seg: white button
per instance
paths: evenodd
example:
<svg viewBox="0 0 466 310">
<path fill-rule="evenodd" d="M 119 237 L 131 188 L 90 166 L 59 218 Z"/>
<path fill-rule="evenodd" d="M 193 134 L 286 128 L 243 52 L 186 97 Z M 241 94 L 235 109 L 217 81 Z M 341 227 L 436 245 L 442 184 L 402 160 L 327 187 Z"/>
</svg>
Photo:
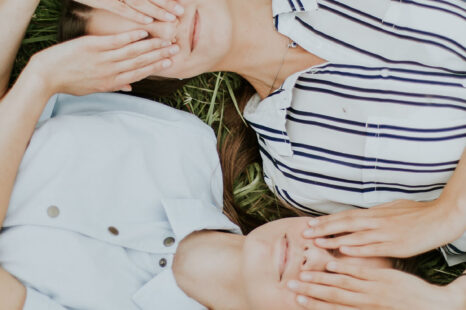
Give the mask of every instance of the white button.
<svg viewBox="0 0 466 310">
<path fill-rule="evenodd" d="M 389 69 L 382 69 L 381 72 L 381 76 L 385 78 L 389 77 L 390 76 L 390 72 Z"/>
<path fill-rule="evenodd" d="M 174 246 L 175 240 L 173 237 L 167 237 L 164 241 L 164 243 L 163 241 L 165 247 L 171 247 L 173 244 Z"/>
<path fill-rule="evenodd" d="M 48 206 L 47 213 L 50 218 L 55 218 L 59 216 L 60 212 L 59 208 L 56 206 L 50 206 L 49 208 Z"/>
</svg>

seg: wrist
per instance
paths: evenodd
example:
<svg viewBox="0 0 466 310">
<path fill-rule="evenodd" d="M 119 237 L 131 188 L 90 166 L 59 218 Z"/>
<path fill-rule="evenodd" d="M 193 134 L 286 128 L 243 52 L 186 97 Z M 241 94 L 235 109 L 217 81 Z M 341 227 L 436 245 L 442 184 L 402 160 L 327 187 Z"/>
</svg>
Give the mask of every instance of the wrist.
<svg viewBox="0 0 466 310">
<path fill-rule="evenodd" d="M 461 195 L 456 195 L 453 193 L 446 191 L 444 191 L 440 197 L 435 201 L 435 205 L 440 208 L 443 214 L 447 217 L 447 224 L 449 228 L 457 232 L 457 238 L 460 238 L 466 230 L 466 210 L 464 202 L 464 197 L 461 197 Z"/>
<path fill-rule="evenodd" d="M 462 276 L 451 283 L 445 287 L 444 288 L 447 292 L 448 300 L 452 301 L 451 302 L 451 309 L 454 310 L 459 309 L 457 310 L 462 310 L 466 309 L 466 276 Z"/>
<path fill-rule="evenodd" d="M 28 87 L 32 91 L 37 92 L 45 96 L 50 97 L 59 91 L 59 87 L 54 81 L 53 76 L 52 78 L 47 69 L 46 70 L 42 64 L 41 66 L 41 61 L 36 55 L 32 56 L 32 57 L 27 65 L 19 77 L 18 82 L 23 81 Z"/>
</svg>

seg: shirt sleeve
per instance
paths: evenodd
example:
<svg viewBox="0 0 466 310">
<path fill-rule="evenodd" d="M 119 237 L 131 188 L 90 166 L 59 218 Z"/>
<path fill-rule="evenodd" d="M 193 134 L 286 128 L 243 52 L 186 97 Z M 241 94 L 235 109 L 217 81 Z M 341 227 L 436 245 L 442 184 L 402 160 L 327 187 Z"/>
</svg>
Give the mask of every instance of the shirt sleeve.
<svg viewBox="0 0 466 310">
<path fill-rule="evenodd" d="M 49 297 L 41 293 L 34 289 L 27 287 L 27 293 L 25 302 L 23 310 L 66 310 L 66 308 L 60 305 Z"/>
<path fill-rule="evenodd" d="M 466 231 L 461 238 L 449 244 L 442 247 L 441 251 L 445 258 L 449 266 L 451 266 L 466 262 Z"/>
</svg>

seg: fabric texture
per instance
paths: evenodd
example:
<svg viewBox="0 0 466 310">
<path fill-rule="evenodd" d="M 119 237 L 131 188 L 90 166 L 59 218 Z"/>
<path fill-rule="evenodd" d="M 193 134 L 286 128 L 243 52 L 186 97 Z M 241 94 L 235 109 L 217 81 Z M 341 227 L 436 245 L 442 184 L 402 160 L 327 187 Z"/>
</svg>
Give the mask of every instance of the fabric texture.
<svg viewBox="0 0 466 310">
<path fill-rule="evenodd" d="M 277 30 L 311 53 L 315 54 L 327 62 L 296 73 L 287 78 L 282 86 L 262 101 L 256 94 L 245 108 L 244 117 L 257 133 L 264 169 L 265 179 L 270 189 L 288 205 L 314 215 L 328 214 L 355 208 L 366 208 L 399 199 L 427 201 L 437 198 L 454 171 L 466 145 L 466 2 L 457 0 L 435 1 L 347 0 L 273 0 L 273 21 Z M 444 248 L 443 252 L 451 264 L 466 261 L 466 236 Z"/>
<path fill-rule="evenodd" d="M 84 97 L 59 95 L 52 98 L 31 141 L 20 167 L 7 215 L 0 237 L 0 262 L 3 268 L 21 281 L 28 288 L 25 310 L 98 309 L 134 309 L 205 309 L 205 307 L 185 295 L 175 282 L 171 267 L 179 243 L 192 232 L 207 229 L 229 231 L 240 234 L 240 230 L 222 214 L 222 176 L 216 149 L 216 139 L 211 128 L 192 115 L 155 102 L 118 94 L 97 94 Z"/>
</svg>

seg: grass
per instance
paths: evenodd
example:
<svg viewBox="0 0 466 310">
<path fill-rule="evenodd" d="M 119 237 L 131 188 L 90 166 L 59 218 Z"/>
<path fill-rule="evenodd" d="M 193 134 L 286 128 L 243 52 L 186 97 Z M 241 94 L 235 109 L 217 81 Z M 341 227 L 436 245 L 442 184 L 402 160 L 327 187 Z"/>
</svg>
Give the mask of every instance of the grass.
<svg viewBox="0 0 466 310">
<path fill-rule="evenodd" d="M 223 124 L 223 108 L 227 105 L 236 103 L 234 94 L 241 82 L 239 77 L 230 73 L 217 72 L 203 75 L 194 79 L 182 89 L 169 98 L 164 98 L 164 102 L 176 108 L 185 110 L 195 114 L 215 129 L 219 137 L 228 132 L 228 128 Z M 240 179 L 236 182 L 234 193 L 239 205 L 247 211 L 247 213 L 264 221 L 273 220 L 279 218 L 286 212 L 280 208 L 273 194 L 269 191 L 262 178 L 262 172 L 260 163 L 255 163 L 247 169 Z M 27 33 L 17 57 L 12 77 L 12 83 L 27 62 L 30 56 L 36 52 L 56 43 L 57 21 L 61 7 L 61 0 L 42 0 L 28 28 Z M 432 283 L 445 284 L 450 282 L 465 270 L 466 264 L 458 265 L 450 269 L 445 263 L 443 257 L 435 251 L 419 257 L 417 273 Z"/>
</svg>

